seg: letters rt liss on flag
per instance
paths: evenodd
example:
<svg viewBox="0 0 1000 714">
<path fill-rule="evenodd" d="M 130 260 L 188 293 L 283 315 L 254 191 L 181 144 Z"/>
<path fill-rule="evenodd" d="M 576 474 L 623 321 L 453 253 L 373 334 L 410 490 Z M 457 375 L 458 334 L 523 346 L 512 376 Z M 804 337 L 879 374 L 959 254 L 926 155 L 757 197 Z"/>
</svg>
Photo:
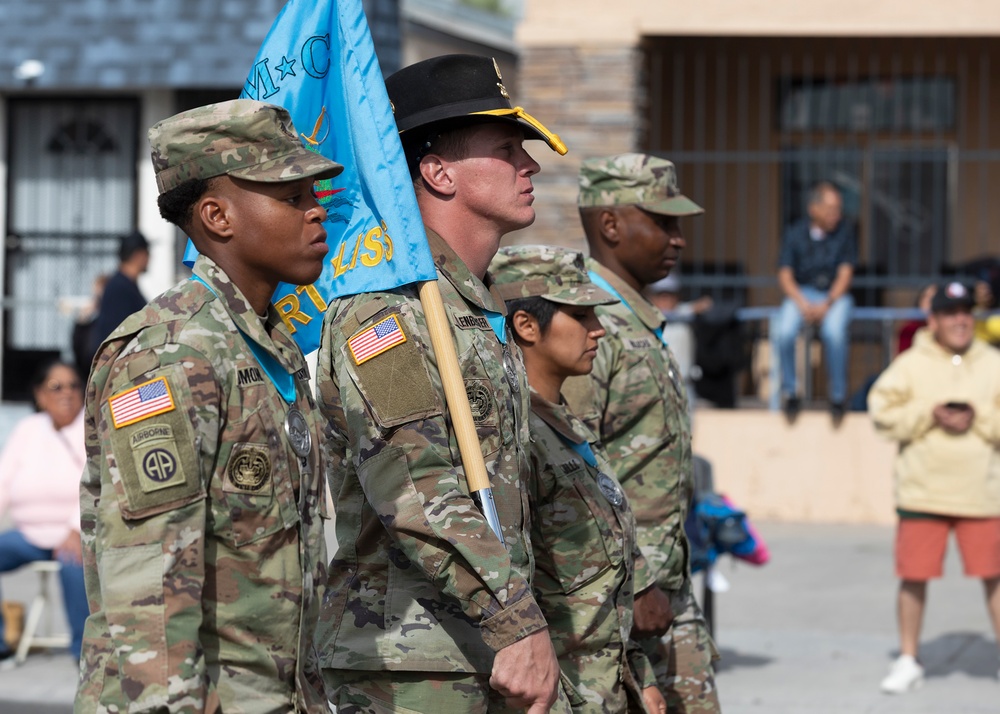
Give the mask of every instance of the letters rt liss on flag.
<svg viewBox="0 0 1000 714">
<path fill-rule="evenodd" d="M 437 278 L 361 0 L 290 0 L 279 14 L 262 45 L 240 96 L 286 107 L 305 145 L 345 166 L 340 176 L 317 183 L 318 198 L 328 213 L 326 227 L 330 249 L 322 275 L 312 287 L 280 285 L 272 300 L 305 354 L 318 348 L 323 315 L 328 302 L 340 296 L 394 288 L 405 284 Z M 184 260 L 190 265 L 197 254 L 189 241 Z"/>
</svg>

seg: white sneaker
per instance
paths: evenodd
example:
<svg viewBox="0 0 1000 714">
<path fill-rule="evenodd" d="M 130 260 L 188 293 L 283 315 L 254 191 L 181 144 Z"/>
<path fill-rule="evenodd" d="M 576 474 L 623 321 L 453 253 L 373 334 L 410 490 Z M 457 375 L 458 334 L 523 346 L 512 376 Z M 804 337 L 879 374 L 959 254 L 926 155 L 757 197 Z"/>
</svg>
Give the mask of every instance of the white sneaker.
<svg viewBox="0 0 1000 714">
<path fill-rule="evenodd" d="M 892 664 L 889 675 L 881 681 L 881 690 L 886 693 L 893 694 L 899 694 L 919 688 L 924 682 L 924 669 L 912 655 L 900 655 Z"/>
</svg>

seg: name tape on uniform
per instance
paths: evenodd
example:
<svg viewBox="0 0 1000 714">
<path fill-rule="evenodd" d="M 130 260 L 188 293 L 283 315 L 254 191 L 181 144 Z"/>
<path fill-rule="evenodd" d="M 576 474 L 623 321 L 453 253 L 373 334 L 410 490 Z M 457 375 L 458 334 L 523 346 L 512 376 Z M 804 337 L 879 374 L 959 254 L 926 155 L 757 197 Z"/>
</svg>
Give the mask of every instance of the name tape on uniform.
<svg viewBox="0 0 1000 714">
<path fill-rule="evenodd" d="M 175 405 L 169 386 L 165 377 L 160 377 L 144 383 L 111 397 L 108 402 L 111 412 L 112 420 L 115 428 L 126 426 L 156 415 L 168 412 L 174 409 Z"/>
<path fill-rule="evenodd" d="M 400 344 L 406 342 L 406 338 L 396 315 L 391 315 L 374 325 L 356 334 L 348 340 L 348 345 L 357 366 L 370 359 Z"/>
</svg>

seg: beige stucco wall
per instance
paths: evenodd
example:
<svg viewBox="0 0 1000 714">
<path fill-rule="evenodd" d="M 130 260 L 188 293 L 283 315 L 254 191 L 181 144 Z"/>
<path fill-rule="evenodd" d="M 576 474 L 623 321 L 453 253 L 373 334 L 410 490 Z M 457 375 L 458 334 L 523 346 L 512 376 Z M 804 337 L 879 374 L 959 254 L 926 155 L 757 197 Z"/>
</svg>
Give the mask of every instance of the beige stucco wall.
<svg viewBox="0 0 1000 714">
<path fill-rule="evenodd" d="M 524 16 L 516 34 L 521 46 L 590 45 L 633 45 L 643 36 L 670 35 L 717 35 L 912 36 L 979 36 L 1000 34 L 1000 3 L 995 0 L 875 0 L 843 0 L 833 3 L 805 2 L 798 0 L 702 0 L 692 3 L 682 3 L 675 0 L 622 0 L 610 3 L 603 0 L 525 0 Z"/>
<path fill-rule="evenodd" d="M 793 426 L 789 426 L 780 413 L 755 410 L 698 410 L 694 420 L 694 451 L 712 463 L 716 491 L 726 494 L 755 519 L 791 522 L 889 524 L 896 521 L 892 492 L 892 467 L 896 446 L 877 436 L 867 414 L 850 413 L 838 429 L 832 429 L 829 415 L 824 411 L 805 411 Z"/>
</svg>

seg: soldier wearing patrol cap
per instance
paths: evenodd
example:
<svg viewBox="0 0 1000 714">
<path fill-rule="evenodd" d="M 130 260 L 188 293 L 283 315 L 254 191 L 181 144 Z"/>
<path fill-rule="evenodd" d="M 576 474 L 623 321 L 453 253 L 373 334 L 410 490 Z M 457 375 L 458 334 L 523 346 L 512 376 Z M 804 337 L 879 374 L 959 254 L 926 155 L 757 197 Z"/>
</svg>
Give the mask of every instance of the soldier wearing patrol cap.
<svg viewBox="0 0 1000 714">
<path fill-rule="evenodd" d="M 574 412 L 584 420 L 604 444 L 636 514 L 639 545 L 648 566 L 648 578 L 637 577 L 635 618 L 638 629 L 652 632 L 664 616 L 672 622 L 665 638 L 645 637 L 640 640 L 654 666 L 670 712 L 717 712 L 719 707 L 711 665 L 717 654 L 692 590 L 687 545 L 683 524 L 693 491 L 691 435 L 686 396 L 676 360 L 663 339 L 664 316 L 640 295 L 644 287 L 665 277 L 677 263 L 685 245 L 678 218 L 703 214 L 703 209 L 679 192 L 673 163 L 645 154 L 631 153 L 584 161 L 580 171 L 578 204 L 590 252 L 588 267 L 591 279 L 620 299 L 620 303 L 597 308 L 599 318 L 608 333 L 600 345 L 591 376 L 568 379 L 563 392 Z"/>
<path fill-rule="evenodd" d="M 184 229 L 200 251 L 193 275 L 126 319 L 99 347 L 87 392 L 85 422 L 88 465 L 82 480 L 82 527 L 87 588 L 91 613 L 86 625 L 76 711 L 329 711 L 313 639 L 326 567 L 320 512 L 325 506 L 318 428 L 304 358 L 269 301 L 279 282 L 310 284 L 319 276 L 326 251 L 325 212 L 313 196 L 313 181 L 338 175 L 343 167 L 302 147 L 285 109 L 251 100 L 235 100 L 188 111 L 158 123 L 149 132 L 162 216 Z"/>
<path fill-rule="evenodd" d="M 629 502 L 594 434 L 571 412 L 559 392 L 566 377 L 589 374 L 604 330 L 596 316 L 594 306 L 614 304 L 617 300 L 589 280 L 581 253 L 547 246 L 515 246 L 501 249 L 489 268 L 507 304 L 507 321 L 522 352 L 530 386 L 531 414 L 529 419 L 532 474 L 529 490 L 532 547 L 535 558 L 533 587 L 549 627 L 563 674 L 563 684 L 574 712 L 592 713 L 637 711 L 666 712 L 666 704 L 657 687 L 655 675 L 643 650 L 631 639 L 635 571 L 647 568 L 636 544 L 635 523 Z"/>
<path fill-rule="evenodd" d="M 426 711 L 480 712 L 508 705 L 534 712 L 547 711 L 556 698 L 559 671 L 544 619 L 530 589 L 530 548 L 526 519 L 528 389 L 518 351 L 504 324 L 504 304 L 487 270 L 503 235 L 533 222 L 532 176 L 540 169 L 524 147 L 524 139 L 543 139 L 555 150 L 566 151 L 557 138 L 510 101 L 495 61 L 488 57 L 451 55 L 422 61 L 389 77 L 386 81 L 437 271 L 440 290 L 506 542 L 505 549 L 470 496 L 423 309 L 415 286 L 343 298 L 331 304 L 325 317 L 318 371 L 320 406 L 326 417 L 332 491 L 337 495 L 337 552 L 332 561 L 320 633 L 326 681 L 340 712 Z"/>
</svg>

